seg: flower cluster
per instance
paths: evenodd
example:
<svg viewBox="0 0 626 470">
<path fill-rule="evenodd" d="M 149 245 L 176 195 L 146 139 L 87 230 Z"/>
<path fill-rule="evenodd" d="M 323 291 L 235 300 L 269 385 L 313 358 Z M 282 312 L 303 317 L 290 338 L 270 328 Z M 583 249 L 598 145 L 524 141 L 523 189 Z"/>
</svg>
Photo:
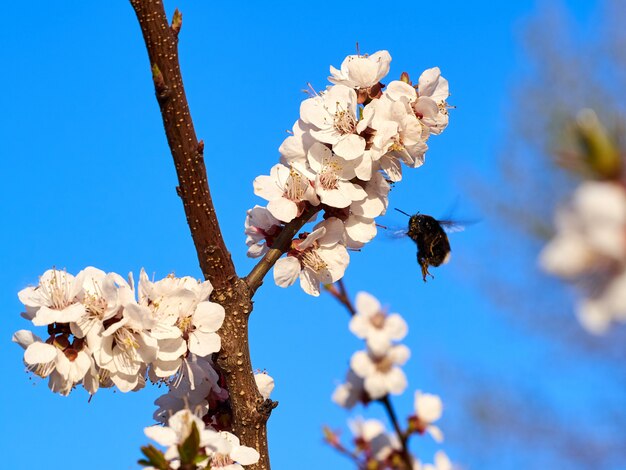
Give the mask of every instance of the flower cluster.
<svg viewBox="0 0 626 470">
<path fill-rule="evenodd" d="M 591 332 L 600 333 L 606 331 L 612 321 L 626 322 L 626 189 L 622 185 L 611 182 L 588 181 L 581 184 L 576 190 L 569 204 L 556 212 L 556 235 L 541 252 L 540 261 L 544 269 L 567 280 L 575 281 L 582 294 L 578 307 L 578 316 L 583 326 Z"/>
<path fill-rule="evenodd" d="M 623 123 L 618 121 L 607 127 L 592 109 L 582 109 L 564 128 L 562 141 L 556 153 L 558 163 L 571 173 L 583 178 L 567 204 L 557 209 L 555 216 L 556 233 L 540 254 L 539 261 L 544 270 L 574 284 L 580 297 L 577 308 L 577 315 L 583 327 L 593 334 L 600 334 L 606 331 L 613 322 L 626 322 L 626 151 L 623 136 L 614 129 L 623 129 Z"/>
<path fill-rule="evenodd" d="M 286 257 L 277 262 L 274 269 L 275 282 L 282 287 L 290 286 L 299 278 L 304 292 L 318 296 L 320 283 L 327 284 L 341 279 L 349 262 L 348 249 L 360 249 L 377 234 L 375 219 L 386 212 L 390 184 L 402 180 L 402 165 L 413 168 L 423 165 L 429 135 L 442 133 L 448 123 L 448 84 L 437 67 L 426 70 L 419 78 L 417 85 L 413 86 L 407 73 L 385 86 L 380 82 L 388 74 L 391 57 L 386 50 L 370 55 L 354 55 L 346 58 L 339 69 L 331 67 L 330 86 L 320 93 L 312 92 L 312 96 L 301 103 L 299 120 L 293 126 L 292 134 L 280 145 L 280 162 L 271 169 L 270 174 L 257 177 L 254 182 L 254 193 L 268 201 L 266 207 L 256 206 L 248 212 L 245 224 L 249 257 L 260 257 L 269 249 L 284 226 L 298 217 L 310 218 L 320 211 L 324 219 L 309 232 L 303 232 L 292 241 Z"/>
<path fill-rule="evenodd" d="M 235 470 L 244 469 L 243 465 L 249 465 L 257 463 L 260 457 L 258 452 L 253 448 L 241 445 L 239 439 L 233 434 L 223 431 L 219 432 L 208 426 L 197 416 L 187 409 L 182 409 L 169 418 L 166 426 L 153 426 L 145 428 L 145 434 L 160 445 L 166 448 L 165 454 L 150 448 L 144 448 L 144 453 L 148 459 L 141 462 L 149 469 L 161 468 L 176 469 L 185 464 L 184 468 Z"/>
<path fill-rule="evenodd" d="M 132 275 L 126 280 L 116 273 L 107 273 L 89 266 L 76 276 L 53 268 L 43 273 L 37 286 L 23 289 L 18 295 L 26 310 L 22 315 L 36 326 L 47 326 L 47 338 L 43 340 L 28 330 L 19 330 L 12 339 L 24 348 L 24 361 L 28 369 L 38 376 L 49 379 L 49 386 L 55 392 L 66 395 L 80 383 L 91 395 L 101 387 L 110 387 L 114 385 L 123 392 L 138 390 L 144 386 L 148 377 L 155 382 L 176 383 L 179 387 L 179 398 L 193 401 L 193 391 L 197 392 L 199 403 L 212 392 L 224 399 L 226 392 L 219 387 L 216 374 L 212 367 L 210 355 L 220 350 L 221 342 L 217 333 L 223 322 L 225 313 L 223 307 L 208 300 L 213 289 L 209 282 L 200 282 L 189 277 L 177 278 L 170 276 L 156 282 L 151 282 L 143 269 L 136 290 Z"/>
<path fill-rule="evenodd" d="M 389 314 L 383 310 L 379 301 L 368 293 L 360 292 L 356 297 L 354 314 L 349 325 L 351 332 L 366 342 L 366 350 L 356 352 L 352 357 L 346 383 L 339 385 L 333 395 L 333 401 L 343 407 L 350 409 L 359 403 L 367 405 L 372 401 L 380 400 L 390 408 L 389 394 L 401 394 L 406 390 L 407 380 L 400 366 L 409 358 L 409 350 L 406 346 L 395 343 L 406 336 L 408 330 L 405 320 L 396 313 Z M 353 434 L 353 450 L 346 449 L 335 433 L 326 428 L 325 437 L 328 444 L 345 454 L 352 455 L 359 468 L 394 469 L 407 467 L 407 458 L 411 461 L 412 469 L 451 470 L 452 465 L 444 452 L 438 452 L 435 458 L 435 464 L 421 464 L 418 459 L 407 453 L 406 442 L 409 436 L 416 434 L 428 434 L 438 443 L 443 442 L 443 433 L 435 423 L 442 417 L 443 407 L 441 399 L 436 395 L 416 391 L 414 397 L 414 411 L 407 419 L 406 429 L 402 431 L 404 442 L 400 441 L 397 425 L 395 432 L 387 432 L 382 422 L 373 419 L 367 420 L 359 419 L 349 424 Z"/>
<path fill-rule="evenodd" d="M 339 405 L 350 408 L 359 401 L 366 403 L 371 400 L 379 399 L 390 393 L 395 395 L 403 393 L 407 386 L 406 376 L 400 367 L 410 358 L 410 351 L 404 344 L 394 344 L 406 336 L 408 328 L 403 318 L 398 313 L 388 314 L 382 309 L 380 302 L 376 298 L 365 292 L 359 292 L 356 297 L 356 313 L 352 318 L 349 325 L 350 330 L 356 336 L 366 341 L 367 349 L 353 353 L 350 363 L 350 369 L 347 382 L 339 386 L 333 396 L 333 400 Z"/>
</svg>

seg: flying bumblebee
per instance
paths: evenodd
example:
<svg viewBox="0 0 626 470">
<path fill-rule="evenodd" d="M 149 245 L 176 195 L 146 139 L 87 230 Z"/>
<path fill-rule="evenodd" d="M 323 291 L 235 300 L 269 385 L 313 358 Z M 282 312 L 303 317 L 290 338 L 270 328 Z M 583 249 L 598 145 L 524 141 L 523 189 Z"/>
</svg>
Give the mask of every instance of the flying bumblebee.
<svg viewBox="0 0 626 470">
<path fill-rule="evenodd" d="M 437 267 L 448 262 L 450 258 L 451 250 L 449 241 L 446 232 L 453 232 L 463 230 L 463 226 L 455 222 L 447 220 L 438 220 L 428 215 L 418 213 L 413 216 L 403 211 L 396 209 L 399 212 L 410 217 L 409 221 L 408 228 L 404 233 L 416 243 L 417 247 L 417 261 L 420 266 L 424 282 L 426 282 L 428 275 L 435 277 L 428 271 L 429 266 Z"/>
</svg>

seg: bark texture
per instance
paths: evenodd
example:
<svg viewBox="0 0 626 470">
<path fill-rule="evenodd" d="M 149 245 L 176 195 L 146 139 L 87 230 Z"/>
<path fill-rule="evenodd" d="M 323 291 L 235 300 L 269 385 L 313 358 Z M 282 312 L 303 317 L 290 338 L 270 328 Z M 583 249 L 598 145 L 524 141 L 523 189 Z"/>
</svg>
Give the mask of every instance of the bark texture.
<svg viewBox="0 0 626 470">
<path fill-rule="evenodd" d="M 242 444 L 256 448 L 261 455 L 259 463 L 246 468 L 257 470 L 270 468 L 267 443 L 266 422 L 275 403 L 262 398 L 257 389 L 252 370 L 248 342 L 248 321 L 252 306 L 251 298 L 252 292 L 245 281 L 238 278 L 230 255 L 223 240 L 209 190 L 204 159 L 204 145 L 197 138 L 184 89 L 178 58 L 178 34 L 182 25 L 182 16 L 176 11 L 170 27 L 162 2 L 158 0 L 130 0 L 137 16 L 148 52 L 157 101 L 160 107 L 164 127 L 178 177 L 177 192 L 181 199 L 204 277 L 210 281 L 215 289 L 211 298 L 225 307 L 226 314 L 225 321 L 219 332 L 222 339 L 222 347 L 216 361 L 225 378 L 230 397 L 232 431 L 240 438 Z"/>
</svg>

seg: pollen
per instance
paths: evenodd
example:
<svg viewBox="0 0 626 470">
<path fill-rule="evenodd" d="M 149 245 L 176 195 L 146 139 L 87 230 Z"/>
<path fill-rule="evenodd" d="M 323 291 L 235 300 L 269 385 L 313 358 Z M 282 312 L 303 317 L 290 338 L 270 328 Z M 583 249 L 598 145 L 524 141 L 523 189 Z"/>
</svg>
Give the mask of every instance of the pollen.
<svg viewBox="0 0 626 470">
<path fill-rule="evenodd" d="M 326 263 L 313 248 L 309 248 L 300 254 L 299 258 L 303 266 L 307 267 L 311 269 L 316 272 L 319 272 L 327 268 L 327 264 Z"/>
<path fill-rule="evenodd" d="M 302 175 L 298 171 L 291 168 L 290 171 L 290 176 L 288 177 L 284 187 L 284 193 L 285 197 L 293 201 L 299 201 L 303 200 L 307 184 L 304 181 Z"/>
<path fill-rule="evenodd" d="M 334 117 L 334 127 L 336 131 L 342 135 L 355 133 L 357 122 L 355 115 L 349 111 L 340 109 L 339 103 L 338 102 L 337 110 Z"/>
</svg>

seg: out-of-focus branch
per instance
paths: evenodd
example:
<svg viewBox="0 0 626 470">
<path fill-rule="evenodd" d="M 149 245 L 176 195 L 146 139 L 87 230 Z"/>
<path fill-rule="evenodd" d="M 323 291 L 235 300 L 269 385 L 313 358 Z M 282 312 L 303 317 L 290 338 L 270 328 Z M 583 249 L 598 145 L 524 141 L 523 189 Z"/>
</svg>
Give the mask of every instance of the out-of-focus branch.
<svg viewBox="0 0 626 470">
<path fill-rule="evenodd" d="M 395 410 L 388 394 L 385 396 L 377 400 L 383 405 L 388 416 L 393 426 L 401 445 L 401 454 L 402 460 L 407 469 L 413 469 L 412 459 L 408 448 L 408 434 L 401 429 Z M 356 315 L 356 310 L 349 296 L 343 280 L 342 279 L 337 282 L 338 288 L 333 284 L 324 286 L 326 291 L 330 293 L 335 299 L 347 309 L 351 316 Z"/>
</svg>

